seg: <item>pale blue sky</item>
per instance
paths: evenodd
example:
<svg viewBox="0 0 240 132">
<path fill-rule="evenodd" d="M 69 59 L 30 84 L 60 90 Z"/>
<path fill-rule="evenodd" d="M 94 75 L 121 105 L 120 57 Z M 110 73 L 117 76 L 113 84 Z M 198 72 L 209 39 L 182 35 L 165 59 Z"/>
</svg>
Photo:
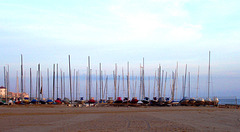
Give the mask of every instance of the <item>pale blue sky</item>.
<svg viewBox="0 0 240 132">
<path fill-rule="evenodd" d="M 15 71 L 20 69 L 20 54 L 24 55 L 25 68 L 28 69 L 31 67 L 36 69 L 37 63 L 41 63 L 45 72 L 47 67 L 52 68 L 52 63 L 58 63 L 67 73 L 67 55 L 71 53 L 73 67 L 85 72 L 87 64 L 87 56 L 90 55 L 93 69 L 96 70 L 99 62 L 103 62 L 103 67 L 110 75 L 114 67 L 114 63 L 118 63 L 120 69 L 123 65 L 126 69 L 126 61 L 130 61 L 131 68 L 137 73 L 139 72 L 139 66 L 144 56 L 146 65 L 146 74 L 152 75 L 158 64 L 161 64 L 165 70 L 171 72 L 175 67 L 177 60 L 179 63 L 179 68 L 180 76 L 184 71 L 185 64 L 189 64 L 189 71 L 196 76 L 198 64 L 201 68 L 201 73 L 204 77 L 207 73 L 208 57 L 208 51 L 212 50 L 212 74 L 214 78 L 214 85 L 221 88 L 220 95 L 230 90 L 229 95 L 235 95 L 239 94 L 240 78 L 239 58 L 240 40 L 240 0 L 130 0 L 108 0 L 99 1 L 93 0 L 89 1 L 81 0 L 71 1 L 47 0 L 38 2 L 29 0 L 22 1 L 16 0 L 9 1 L 0 1 L 0 42 L 1 50 L 0 73 L 3 74 L 3 66 L 8 63 L 11 68 L 11 75 L 15 77 Z M 1 76 L 0 86 L 2 83 L 2 74 Z"/>
</svg>

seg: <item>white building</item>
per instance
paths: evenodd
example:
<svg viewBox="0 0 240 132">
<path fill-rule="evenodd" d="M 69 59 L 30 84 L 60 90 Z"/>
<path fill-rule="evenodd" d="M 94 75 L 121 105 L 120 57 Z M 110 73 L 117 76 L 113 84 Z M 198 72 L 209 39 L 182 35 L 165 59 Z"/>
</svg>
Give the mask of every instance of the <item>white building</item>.
<svg viewBox="0 0 240 132">
<path fill-rule="evenodd" d="M 6 96 L 6 87 L 1 86 L 0 89 L 0 98 L 5 98 Z"/>
</svg>

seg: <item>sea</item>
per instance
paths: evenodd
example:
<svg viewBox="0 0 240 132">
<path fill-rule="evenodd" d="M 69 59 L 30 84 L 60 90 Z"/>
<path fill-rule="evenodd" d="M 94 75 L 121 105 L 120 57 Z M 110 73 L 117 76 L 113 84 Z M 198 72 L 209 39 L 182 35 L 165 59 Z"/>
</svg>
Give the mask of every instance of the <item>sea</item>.
<svg viewBox="0 0 240 132">
<path fill-rule="evenodd" d="M 236 104 L 240 105 L 240 99 L 219 99 L 219 104 L 221 105 L 230 104 L 235 105 Z"/>
</svg>

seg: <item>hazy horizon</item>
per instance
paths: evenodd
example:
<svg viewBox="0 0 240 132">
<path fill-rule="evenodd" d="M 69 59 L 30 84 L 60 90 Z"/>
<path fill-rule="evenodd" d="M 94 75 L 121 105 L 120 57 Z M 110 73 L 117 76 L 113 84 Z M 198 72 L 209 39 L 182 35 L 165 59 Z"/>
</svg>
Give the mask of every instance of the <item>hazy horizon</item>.
<svg viewBox="0 0 240 132">
<path fill-rule="evenodd" d="M 95 77 L 95 71 L 98 70 L 99 63 L 102 63 L 102 69 L 111 77 L 116 62 L 118 65 L 118 69 L 120 76 L 123 67 L 125 76 L 127 72 L 127 62 L 130 61 L 130 73 L 134 72 L 134 74 L 139 76 L 140 66 L 143 56 L 145 59 L 145 74 L 146 78 L 149 76 L 153 77 L 155 72 L 160 64 L 164 70 L 170 73 L 175 70 L 178 61 L 179 67 L 179 87 L 181 90 L 181 77 L 184 73 L 185 65 L 188 64 L 188 71 L 191 72 L 191 86 L 195 94 L 196 81 L 198 66 L 200 67 L 200 87 L 201 91 L 199 95 L 203 96 L 207 95 L 208 52 L 211 51 L 211 84 L 213 94 L 217 96 L 239 96 L 240 86 L 240 63 L 239 58 L 240 40 L 239 36 L 240 32 L 240 7 L 239 9 L 240 1 L 236 0 L 226 1 L 228 0 L 180 0 L 176 1 L 168 0 L 150 0 L 146 1 L 142 0 L 120 0 L 112 1 L 108 0 L 100 1 L 93 0 L 91 1 L 75 0 L 66 2 L 53 0 L 33 1 L 28 0 L 24 1 L 13 0 L 11 1 L 0 1 L 0 51 L 2 55 L 0 63 L 0 85 L 3 85 L 3 67 L 9 65 L 10 67 L 10 89 L 14 89 L 16 84 L 16 71 L 20 75 L 20 55 L 23 54 L 24 63 L 24 67 L 27 77 L 29 76 L 29 68 L 32 68 L 34 78 L 37 70 L 37 64 L 41 63 L 41 69 L 46 80 L 46 69 L 50 69 L 51 76 L 53 64 L 59 64 L 59 71 L 61 67 L 68 77 L 68 55 L 71 55 L 71 68 L 80 70 L 83 80 L 86 72 L 87 62 L 87 57 L 91 56 L 91 68 Z M 28 87 L 28 80 L 26 80 L 26 90 Z M 109 87 L 112 87 L 111 81 L 109 79 Z M 84 88 L 85 84 L 83 82 L 80 88 Z"/>
</svg>

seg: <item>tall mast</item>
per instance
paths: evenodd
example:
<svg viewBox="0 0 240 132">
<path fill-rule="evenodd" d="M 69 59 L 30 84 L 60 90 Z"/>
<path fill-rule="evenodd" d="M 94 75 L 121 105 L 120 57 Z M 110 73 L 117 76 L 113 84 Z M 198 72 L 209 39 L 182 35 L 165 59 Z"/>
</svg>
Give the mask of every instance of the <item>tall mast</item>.
<svg viewBox="0 0 240 132">
<path fill-rule="evenodd" d="M 57 99 L 58 97 L 58 91 L 59 93 L 58 84 L 58 63 L 57 65 L 57 77 L 56 75 L 57 83 Z"/>
<path fill-rule="evenodd" d="M 32 76 L 31 67 L 30 69 L 30 100 L 31 102 L 32 90 Z"/>
<path fill-rule="evenodd" d="M 64 95 L 64 99 L 66 97 L 65 94 L 65 72 L 63 72 L 63 86 L 64 94 L 63 92 Z"/>
<path fill-rule="evenodd" d="M 176 94 L 176 101 L 177 99 L 177 95 L 178 81 L 178 61 L 177 64 L 175 72 L 175 80 Z"/>
<path fill-rule="evenodd" d="M 72 105 L 72 82 L 71 78 L 72 80 L 71 75 L 71 68 L 70 59 L 70 55 L 68 56 L 69 58 L 69 74 L 70 88 L 70 93 L 71 103 Z"/>
<path fill-rule="evenodd" d="M 185 88 L 184 84 L 185 80 L 184 82 L 184 76 L 182 76 L 182 89 L 183 99 L 185 96 Z"/>
<path fill-rule="evenodd" d="M 38 94 L 37 96 L 38 92 L 37 93 L 38 89 L 38 70 L 36 73 L 36 87 L 35 98 L 37 98 Z"/>
<path fill-rule="evenodd" d="M 86 100 L 88 100 L 88 66 L 87 68 L 86 71 L 87 69 L 86 78 Z"/>
<path fill-rule="evenodd" d="M 40 91 L 41 93 L 40 89 L 40 85 L 41 81 L 40 76 L 41 76 L 40 69 L 40 64 L 38 64 L 38 100 L 40 100 Z"/>
<path fill-rule="evenodd" d="M 118 98 L 119 96 L 120 92 L 119 94 L 120 90 L 120 75 L 118 75 Z"/>
<path fill-rule="evenodd" d="M 209 50 L 209 60 L 208 73 L 208 97 L 209 99 L 210 86 L 210 58 L 211 52 Z"/>
<path fill-rule="evenodd" d="M 61 99 L 63 99 L 63 82 L 62 69 L 60 69 L 61 79 Z"/>
<path fill-rule="evenodd" d="M 55 98 L 55 64 L 53 64 L 53 102 Z"/>
<path fill-rule="evenodd" d="M 73 95 L 73 101 L 74 99 L 74 95 L 75 85 L 76 81 L 75 83 L 76 77 L 76 73 L 75 75 L 76 72 L 74 68 L 73 79 L 73 86 L 72 84 L 73 88 L 72 90 L 73 94 L 72 97 Z"/>
<path fill-rule="evenodd" d="M 188 97 L 189 96 L 190 99 L 191 90 L 190 92 L 191 89 L 190 86 L 190 72 L 188 72 L 188 79 L 189 83 L 188 81 L 189 93 Z"/>
<path fill-rule="evenodd" d="M 155 71 L 154 84 L 154 85 L 153 97 L 155 97 L 155 93 L 156 89 L 155 91 L 156 79 L 156 71 Z"/>
<path fill-rule="evenodd" d="M 167 73 L 166 71 L 165 79 L 164 92 L 164 99 L 166 94 L 166 89 L 167 77 Z"/>
<path fill-rule="evenodd" d="M 122 66 L 122 80 L 123 92 L 123 99 L 125 95 L 124 80 L 124 70 Z"/>
<path fill-rule="evenodd" d="M 90 84 L 91 79 L 91 75 L 90 72 L 91 74 L 90 67 L 90 56 L 88 56 L 88 69 L 89 75 L 88 73 L 89 77 L 88 75 L 89 80 L 88 78 L 88 83 L 89 87 L 88 85 L 89 91 L 89 101 L 91 97 L 91 82 Z"/>
<path fill-rule="evenodd" d="M 144 56 L 143 59 L 143 63 L 142 76 L 142 88 L 143 92 L 142 95 L 143 93 L 143 98 L 145 98 L 145 86 L 144 73 L 144 67 L 145 69 L 144 60 Z"/>
<path fill-rule="evenodd" d="M 150 98 L 150 75 L 148 78 L 148 98 Z"/>
<path fill-rule="evenodd" d="M 117 85 L 116 87 L 117 83 L 117 63 L 115 63 L 115 72 L 113 73 L 114 77 L 114 85 L 115 95 L 115 99 L 113 100 L 116 100 L 117 96 L 116 98 L 117 94 L 116 95 L 117 87 L 116 89 Z"/>
<path fill-rule="evenodd" d="M 162 96 L 160 94 L 160 87 L 161 73 L 161 66 L 159 64 L 158 73 L 158 97 Z"/>
<path fill-rule="evenodd" d="M 100 101 L 103 97 L 102 96 L 102 84 L 101 86 L 102 82 L 102 76 L 101 67 L 101 63 L 99 63 L 99 75 L 100 89 Z"/>
<path fill-rule="evenodd" d="M 134 98 L 135 96 L 135 92 L 136 92 L 134 84 L 134 78 L 135 80 L 134 76 L 134 72 L 132 70 L 132 80 L 131 78 L 132 84 L 133 94 L 132 94 Z"/>
<path fill-rule="evenodd" d="M 162 71 L 161 84 L 160 82 L 161 86 L 160 84 L 161 88 L 161 97 L 163 97 L 163 84 L 164 74 L 164 70 L 162 70 Z"/>
<path fill-rule="evenodd" d="M 136 98 L 136 93 L 137 81 L 137 76 L 135 76 L 135 95 L 134 95 Z"/>
<path fill-rule="evenodd" d="M 21 53 L 21 99 L 23 99 L 23 95 L 22 97 L 23 91 L 23 57 Z"/>
<path fill-rule="evenodd" d="M 40 92 L 42 96 L 42 100 L 43 98 L 43 81 L 42 72 L 41 74 L 41 88 Z"/>
<path fill-rule="evenodd" d="M 185 69 L 184 84 L 184 96 L 185 94 L 186 86 L 187 74 L 187 63 Z"/>
<path fill-rule="evenodd" d="M 141 101 L 142 97 L 142 67 L 140 63 L 140 87 L 139 98 Z"/>
<path fill-rule="evenodd" d="M 50 98 L 49 95 L 49 88 L 50 90 L 49 81 L 49 68 L 47 68 L 47 72 L 48 80 L 47 79 L 48 85 L 48 100 Z"/>
<path fill-rule="evenodd" d="M 170 83 L 171 81 L 170 86 L 172 90 L 172 98 L 170 99 L 174 100 L 174 95 L 175 89 L 174 85 L 175 81 L 174 83 L 175 80 L 175 76 L 173 70 L 172 73 L 172 77 Z"/>
<path fill-rule="evenodd" d="M 98 78 L 97 73 L 97 69 L 96 71 L 96 101 L 98 101 L 98 81 L 97 76 Z"/>
<path fill-rule="evenodd" d="M 129 61 L 127 64 L 128 75 L 127 76 L 127 81 L 128 95 L 128 99 L 130 99 L 130 88 L 129 75 Z"/>
<path fill-rule="evenodd" d="M 198 70 L 197 83 L 197 91 L 196 96 L 198 99 L 198 95 L 199 83 L 199 71 L 200 69 L 198 65 Z"/>
<path fill-rule="evenodd" d="M 16 82 L 17 92 L 17 96 L 18 98 L 19 90 L 19 84 L 18 71 L 17 70 L 17 75 L 16 79 L 17 77 Z"/>
<path fill-rule="evenodd" d="M 78 78 L 79 74 L 78 76 L 79 72 L 80 71 L 76 71 L 76 88 L 75 95 L 76 93 L 75 97 L 77 101 L 78 97 L 77 96 L 78 88 Z"/>
<path fill-rule="evenodd" d="M 10 87 L 9 86 L 9 64 L 8 66 L 8 70 L 6 74 L 7 74 L 7 81 L 6 94 L 6 103 L 8 103 L 8 92 Z"/>
<path fill-rule="evenodd" d="M 108 75 L 107 77 L 105 73 L 106 78 L 105 81 L 105 92 L 106 92 L 105 96 L 105 100 L 107 100 L 108 87 Z"/>
</svg>

